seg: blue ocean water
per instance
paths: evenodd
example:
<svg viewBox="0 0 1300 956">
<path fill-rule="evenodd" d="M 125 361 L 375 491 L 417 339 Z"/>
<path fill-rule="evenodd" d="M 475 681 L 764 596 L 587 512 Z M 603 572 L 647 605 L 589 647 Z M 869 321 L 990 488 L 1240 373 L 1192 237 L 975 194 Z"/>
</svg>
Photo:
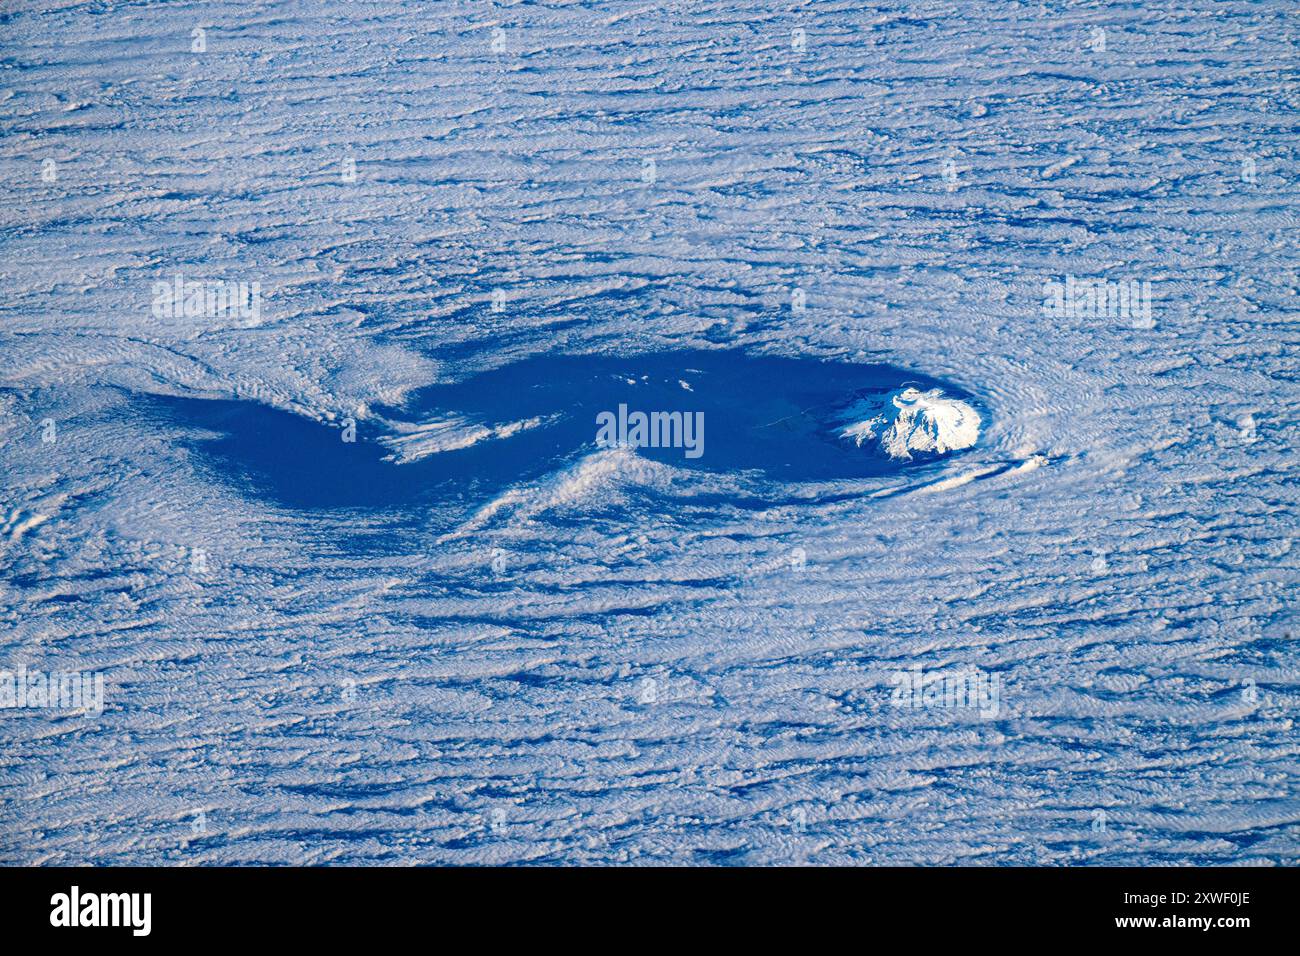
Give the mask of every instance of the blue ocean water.
<svg viewBox="0 0 1300 956">
<path fill-rule="evenodd" d="M 204 454 L 213 479 L 231 482 L 237 489 L 292 508 L 400 508 L 455 499 L 478 504 L 521 482 L 539 479 L 599 447 L 599 415 L 624 409 L 623 442 L 628 443 L 626 417 L 639 411 L 697 417 L 705 426 L 697 434 L 673 432 L 698 447 L 659 445 L 659 435 L 641 438 L 639 454 L 649 459 L 704 470 L 765 475 L 780 483 L 883 476 L 925 463 L 926 455 L 905 462 L 845 439 L 835 416 L 858 399 L 908 386 L 945 389 L 942 383 L 890 367 L 747 355 L 737 352 L 694 351 L 636 356 L 537 356 L 452 383 L 421 388 L 400 407 L 380 411 L 419 422 L 452 416 L 473 423 L 537 422 L 501 437 L 457 434 L 466 443 L 393 468 L 391 451 L 363 429 L 357 441 L 341 441 L 340 424 L 319 423 L 254 402 L 162 396 L 149 397 L 145 406 L 163 419 L 204 433 L 191 446 Z M 962 391 L 947 385 L 944 394 L 970 400 Z"/>
</svg>

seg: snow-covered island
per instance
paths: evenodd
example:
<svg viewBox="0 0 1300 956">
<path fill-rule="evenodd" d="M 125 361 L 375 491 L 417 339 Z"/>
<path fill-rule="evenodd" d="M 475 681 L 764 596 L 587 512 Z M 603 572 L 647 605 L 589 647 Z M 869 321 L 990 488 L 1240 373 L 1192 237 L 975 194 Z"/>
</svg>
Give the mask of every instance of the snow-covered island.
<svg viewBox="0 0 1300 956">
<path fill-rule="evenodd" d="M 909 387 L 888 394 L 858 401 L 842 414 L 840 437 L 853 439 L 860 447 L 865 441 L 878 441 L 881 450 L 892 458 L 910 460 L 914 453 L 941 454 L 969 447 L 978 440 L 981 418 L 970 405 L 958 400 L 944 397 L 940 389 L 925 391 Z"/>
</svg>

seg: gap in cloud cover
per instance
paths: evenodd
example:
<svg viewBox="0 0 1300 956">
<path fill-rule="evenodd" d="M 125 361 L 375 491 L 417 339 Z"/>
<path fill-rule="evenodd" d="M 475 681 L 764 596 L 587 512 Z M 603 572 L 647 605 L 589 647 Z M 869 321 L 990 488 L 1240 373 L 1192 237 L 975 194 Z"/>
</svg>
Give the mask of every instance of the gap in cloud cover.
<svg viewBox="0 0 1300 956">
<path fill-rule="evenodd" d="M 934 459 L 923 452 L 903 461 L 844 432 L 844 414 L 865 401 L 888 405 L 888 395 L 909 386 L 969 404 L 975 400 L 949 384 L 890 366 L 754 355 L 731 351 L 690 350 L 625 357 L 602 355 L 548 355 L 529 358 L 452 383 L 418 389 L 402 409 L 383 408 L 352 425 L 357 441 L 349 441 L 349 428 L 326 425 L 252 402 L 153 397 L 158 410 L 176 422 L 214 433 L 197 444 L 215 474 L 234 478 L 245 488 L 294 508 L 398 508 L 423 502 L 473 501 L 548 474 L 582 456 L 617 447 L 634 447 L 637 454 L 665 465 L 785 483 L 886 476 Z"/>
</svg>

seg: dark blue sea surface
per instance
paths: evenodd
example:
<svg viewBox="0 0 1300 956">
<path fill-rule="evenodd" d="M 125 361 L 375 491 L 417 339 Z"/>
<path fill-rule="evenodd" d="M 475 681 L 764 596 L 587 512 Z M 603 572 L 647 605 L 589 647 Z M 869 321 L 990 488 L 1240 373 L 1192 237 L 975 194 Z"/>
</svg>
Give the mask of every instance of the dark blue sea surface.
<svg viewBox="0 0 1300 956">
<path fill-rule="evenodd" d="M 343 442 L 341 426 L 319 423 L 254 402 L 154 396 L 146 401 L 175 422 L 218 433 L 195 443 L 215 475 L 283 504 L 303 508 L 384 508 L 491 496 L 514 484 L 534 480 L 596 448 L 600 413 L 665 412 L 702 417 L 704 428 L 697 458 L 685 447 L 638 447 L 637 453 L 668 464 L 722 473 L 750 473 L 782 483 L 888 475 L 925 462 L 896 460 L 840 436 L 839 414 L 856 399 L 905 387 L 942 388 L 947 395 L 973 402 L 972 397 L 946 383 L 890 366 L 751 355 L 729 351 L 694 350 L 620 357 L 607 355 L 540 355 L 474 375 L 461 383 L 432 385 L 416 392 L 401 408 L 379 408 L 385 415 L 417 422 L 451 416 L 489 426 L 537 419 L 539 424 L 399 465 L 370 422 L 357 422 L 357 442 Z"/>
</svg>

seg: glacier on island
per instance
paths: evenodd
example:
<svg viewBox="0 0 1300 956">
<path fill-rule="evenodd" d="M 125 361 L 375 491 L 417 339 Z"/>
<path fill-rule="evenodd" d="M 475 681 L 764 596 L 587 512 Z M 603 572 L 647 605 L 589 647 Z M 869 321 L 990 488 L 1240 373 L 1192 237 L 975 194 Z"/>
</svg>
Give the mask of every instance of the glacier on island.
<svg viewBox="0 0 1300 956">
<path fill-rule="evenodd" d="M 973 446 L 979 437 L 980 416 L 970 405 L 957 399 L 944 397 L 941 389 L 920 390 L 914 387 L 906 387 L 881 398 L 863 399 L 854 404 L 842 417 L 850 423 L 840 432 L 841 437 L 853 439 L 857 445 L 876 439 L 881 450 L 891 458 L 911 460 L 914 454 L 940 454 Z"/>
</svg>

